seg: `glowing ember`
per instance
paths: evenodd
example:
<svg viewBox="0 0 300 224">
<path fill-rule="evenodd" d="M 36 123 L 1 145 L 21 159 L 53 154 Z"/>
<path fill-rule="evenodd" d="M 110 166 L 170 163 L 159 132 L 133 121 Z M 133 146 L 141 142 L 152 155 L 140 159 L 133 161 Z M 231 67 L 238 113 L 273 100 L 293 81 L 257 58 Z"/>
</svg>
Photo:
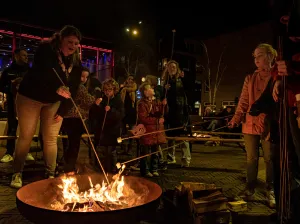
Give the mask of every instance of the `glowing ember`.
<svg viewBox="0 0 300 224">
<path fill-rule="evenodd" d="M 104 211 L 122 209 L 126 208 L 140 205 L 144 203 L 145 197 L 148 193 L 148 189 L 144 189 L 142 193 L 137 194 L 130 186 L 126 184 L 124 180 L 124 176 L 120 176 L 121 172 L 114 176 L 112 181 L 109 185 L 103 181 L 102 184 L 93 184 L 91 179 L 89 176 L 89 182 L 90 188 L 86 191 L 81 191 L 77 183 L 77 180 L 75 176 L 65 176 L 61 178 L 62 184 L 58 184 L 59 191 L 58 196 L 55 200 L 51 205 L 52 209 L 57 210 L 63 211 L 86 212 Z"/>
</svg>

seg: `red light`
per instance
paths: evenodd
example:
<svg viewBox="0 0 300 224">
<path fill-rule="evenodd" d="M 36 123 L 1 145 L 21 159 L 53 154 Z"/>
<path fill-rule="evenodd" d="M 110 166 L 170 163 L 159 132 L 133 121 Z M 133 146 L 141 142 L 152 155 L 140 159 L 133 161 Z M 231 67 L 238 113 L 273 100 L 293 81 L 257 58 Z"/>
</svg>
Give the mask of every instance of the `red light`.
<svg viewBox="0 0 300 224">
<path fill-rule="evenodd" d="M 112 50 L 106 49 L 90 46 L 85 45 L 81 45 L 81 47 L 85 49 L 89 49 L 97 51 L 98 50 L 104 52 L 108 52 L 108 53 L 112 52 Z M 42 38 L 38 36 L 36 36 L 25 34 L 20 34 L 16 33 L 16 36 L 20 36 L 26 38 L 40 40 L 46 40 L 50 38 Z M 0 30 L 0 33 L 11 35 L 13 35 L 13 32 L 12 31 Z"/>
</svg>

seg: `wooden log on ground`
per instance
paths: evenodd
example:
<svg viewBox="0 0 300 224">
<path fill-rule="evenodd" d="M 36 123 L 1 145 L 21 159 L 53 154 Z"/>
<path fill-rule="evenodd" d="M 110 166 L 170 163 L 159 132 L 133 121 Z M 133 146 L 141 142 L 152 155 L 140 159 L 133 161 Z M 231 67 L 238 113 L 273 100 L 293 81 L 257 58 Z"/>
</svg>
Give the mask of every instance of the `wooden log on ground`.
<svg viewBox="0 0 300 224">
<path fill-rule="evenodd" d="M 186 203 L 186 206 L 183 205 L 181 206 L 188 207 L 191 214 L 197 214 L 209 212 L 214 212 L 228 209 L 227 208 L 227 204 L 228 200 L 222 193 L 222 188 L 217 187 L 215 184 L 211 184 L 192 182 L 181 182 L 181 185 L 175 188 L 179 198 L 181 198 L 180 202 Z"/>
<path fill-rule="evenodd" d="M 214 212 L 218 211 L 227 210 L 227 205 L 228 199 L 219 191 L 217 191 L 205 197 L 198 198 L 194 199 L 192 199 L 192 208 L 194 213 L 199 214 L 210 212 Z"/>
</svg>

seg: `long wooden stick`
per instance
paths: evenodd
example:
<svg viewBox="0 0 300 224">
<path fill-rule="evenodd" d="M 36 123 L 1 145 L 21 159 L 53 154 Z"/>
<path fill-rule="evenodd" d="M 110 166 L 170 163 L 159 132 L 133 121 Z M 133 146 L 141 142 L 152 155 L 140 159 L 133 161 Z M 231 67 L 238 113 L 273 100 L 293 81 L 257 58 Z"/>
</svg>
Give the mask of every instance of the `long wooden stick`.
<svg viewBox="0 0 300 224">
<path fill-rule="evenodd" d="M 233 142 L 231 143 L 238 142 L 242 142 L 240 143 L 244 142 L 244 139 L 225 139 L 213 137 L 209 138 L 193 137 L 167 137 L 168 140 L 170 140 L 184 141 L 199 142 L 209 141 L 224 142 Z"/>
<path fill-rule="evenodd" d="M 244 134 L 242 133 L 237 133 L 223 132 L 219 132 L 203 131 L 193 131 L 193 133 L 203 134 L 218 135 L 228 135 L 237 136 L 241 136 Z"/>
<path fill-rule="evenodd" d="M 159 152 L 157 151 L 155 152 L 149 153 L 145 155 L 137 157 L 133 159 L 126 161 L 122 163 L 121 164 L 121 165 L 129 163 L 134 161 L 139 160 L 146 157 L 150 156 L 154 154 L 156 154 Z M 164 151 L 174 147 L 176 147 L 185 143 L 183 142 L 176 144 L 169 147 L 167 147 L 163 149 L 160 150 L 163 151 Z"/>
<path fill-rule="evenodd" d="M 88 138 L 90 142 L 92 149 L 94 153 L 101 168 L 106 180 L 109 185 L 110 183 L 106 173 L 99 158 L 93 143 L 90 136 L 88 129 L 85 123 L 81 113 L 80 112 L 75 102 L 72 97 L 71 95 L 70 98 L 70 99 L 78 114 L 81 120 L 85 130 L 88 135 Z M 64 87 L 65 85 L 63 81 L 55 69 L 53 67 L 53 70 L 58 78 L 62 84 Z"/>
</svg>

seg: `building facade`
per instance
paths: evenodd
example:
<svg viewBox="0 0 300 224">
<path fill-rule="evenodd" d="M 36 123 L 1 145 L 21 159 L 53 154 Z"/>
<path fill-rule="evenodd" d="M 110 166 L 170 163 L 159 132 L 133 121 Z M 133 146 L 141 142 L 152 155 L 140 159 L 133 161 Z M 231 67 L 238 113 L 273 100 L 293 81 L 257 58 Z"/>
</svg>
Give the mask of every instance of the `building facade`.
<svg viewBox="0 0 300 224">
<path fill-rule="evenodd" d="M 40 41 L 45 40 L 53 35 L 57 31 L 53 30 L 44 28 L 26 24 L 19 24 L 0 20 L 0 72 L 4 69 L 9 66 L 13 59 L 13 53 L 16 48 L 22 48 L 27 50 L 29 57 L 29 63 L 32 63 L 34 54 L 37 47 Z M 88 67 L 91 73 L 96 73 L 99 80 L 103 80 L 108 77 L 112 77 L 114 70 L 113 71 L 114 63 L 114 54 L 112 50 L 112 45 L 111 43 L 87 37 L 84 36 L 79 49 L 83 66 Z"/>
<path fill-rule="evenodd" d="M 271 24 L 271 22 L 266 22 L 256 25 L 234 32 L 225 34 L 209 39 L 203 41 L 207 48 L 207 52 L 209 57 L 209 64 L 211 76 L 210 85 L 211 88 L 207 85 L 208 79 L 207 58 L 204 51 L 197 60 L 197 65 L 204 69 L 201 73 L 197 73 L 197 77 L 196 79 L 202 82 L 202 98 L 201 100 L 202 106 L 210 105 L 213 101 L 217 109 L 230 105 L 235 105 L 236 98 L 240 96 L 245 77 L 255 71 L 255 66 L 252 54 L 257 45 L 261 43 L 266 43 L 273 44 L 274 36 Z M 214 87 L 216 82 L 219 82 L 219 86 L 216 90 L 215 99 L 210 100 L 210 94 L 213 99 L 214 91 Z M 218 62 L 223 51 L 222 61 Z M 217 81 L 216 78 L 219 70 L 219 76 Z M 224 67 L 225 69 L 223 75 L 221 74 Z"/>
</svg>

